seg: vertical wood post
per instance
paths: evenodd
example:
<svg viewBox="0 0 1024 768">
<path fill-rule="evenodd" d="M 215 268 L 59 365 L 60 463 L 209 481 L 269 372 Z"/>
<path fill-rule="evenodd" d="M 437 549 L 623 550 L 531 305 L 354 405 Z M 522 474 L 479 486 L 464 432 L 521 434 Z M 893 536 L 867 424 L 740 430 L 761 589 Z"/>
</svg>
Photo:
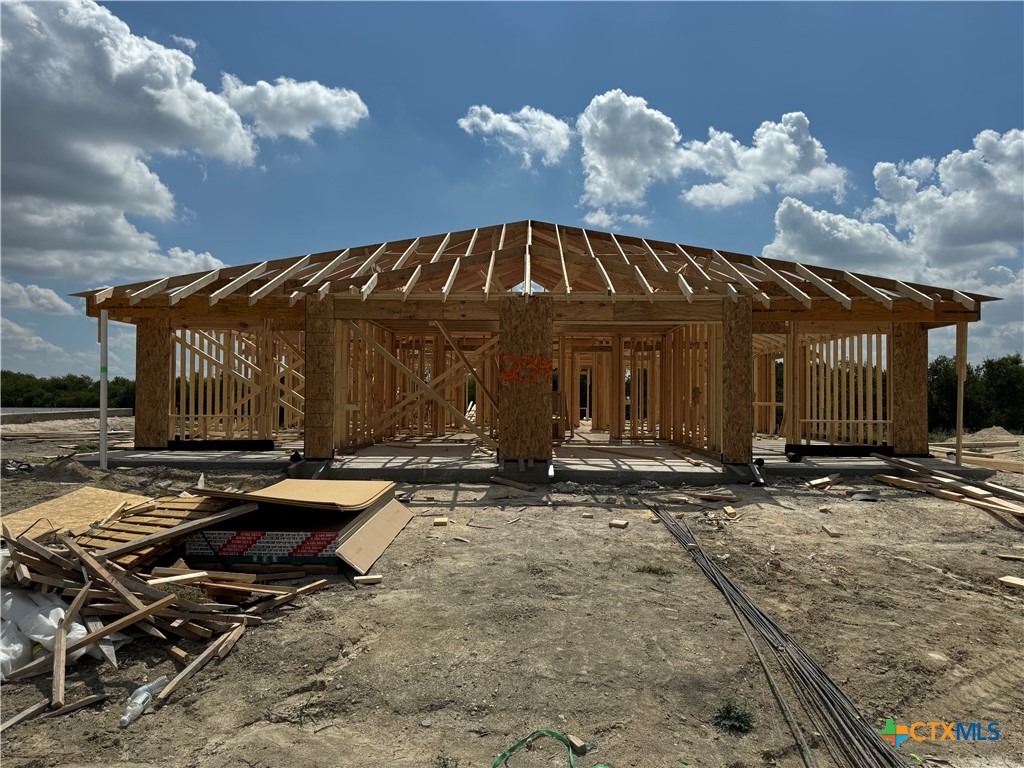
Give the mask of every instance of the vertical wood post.
<svg viewBox="0 0 1024 768">
<path fill-rule="evenodd" d="M 138 320 L 136 328 L 136 394 L 135 417 L 135 447 L 166 449 L 169 438 L 169 413 L 171 409 L 172 385 L 174 378 L 171 359 L 172 344 L 169 320 L 157 318 L 145 318 Z"/>
<path fill-rule="evenodd" d="M 624 427 L 625 400 L 624 389 L 623 340 L 621 335 L 614 335 L 611 354 L 610 409 L 609 418 L 610 416 L 609 435 L 610 439 L 617 440 L 622 438 Z"/>
<path fill-rule="evenodd" d="M 335 412 L 335 359 L 336 355 L 334 306 L 331 298 L 320 300 L 314 293 L 305 298 L 305 392 L 304 415 L 305 434 L 304 455 L 305 459 L 327 459 L 333 457 Z"/>
<path fill-rule="evenodd" d="M 956 325 L 956 363 L 957 385 L 956 422 L 956 465 L 962 465 L 962 458 L 963 418 L 965 385 L 967 362 L 966 358 L 967 348 L 968 323 L 959 321 Z"/>
<path fill-rule="evenodd" d="M 892 387 L 893 448 L 896 455 L 928 454 L 927 391 L 927 379 L 928 357 L 927 330 L 921 323 L 893 323 L 893 345 L 892 368 L 889 373 Z"/>
<path fill-rule="evenodd" d="M 723 329 L 721 362 L 722 454 L 722 463 L 750 463 L 752 459 L 753 396 L 752 367 L 753 363 L 752 310 L 752 299 L 744 295 L 735 304 L 729 299 L 723 299 Z"/>
<path fill-rule="evenodd" d="M 800 442 L 800 426 L 799 422 L 801 414 L 800 404 L 802 400 L 801 392 L 802 368 L 799 353 L 800 349 L 799 326 L 794 322 L 788 323 L 783 365 L 784 383 L 783 405 L 784 409 L 784 431 L 787 444 L 796 444 Z"/>
<path fill-rule="evenodd" d="M 551 401 L 552 386 L 551 375 L 553 344 L 553 302 L 550 297 L 534 296 L 507 296 L 501 298 L 499 308 L 501 382 L 499 390 L 499 453 L 502 460 L 532 459 L 550 460 L 552 453 Z"/>
</svg>

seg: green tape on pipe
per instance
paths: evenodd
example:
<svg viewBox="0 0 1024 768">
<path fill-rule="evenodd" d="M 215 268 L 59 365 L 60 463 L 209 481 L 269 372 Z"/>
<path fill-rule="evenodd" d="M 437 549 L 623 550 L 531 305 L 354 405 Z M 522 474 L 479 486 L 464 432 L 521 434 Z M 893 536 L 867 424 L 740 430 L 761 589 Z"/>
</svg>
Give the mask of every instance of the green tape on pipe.
<svg viewBox="0 0 1024 768">
<path fill-rule="evenodd" d="M 557 732 L 547 729 L 538 729 L 514 744 L 508 749 L 496 758 L 491 768 L 498 768 L 507 762 L 510 756 L 521 748 L 535 739 L 543 736 L 547 736 L 555 739 L 565 745 L 568 751 L 568 759 L 570 768 L 574 766 L 574 756 L 571 745 L 567 737 Z M 593 768 L 608 768 L 603 765 L 597 765 Z"/>
</svg>

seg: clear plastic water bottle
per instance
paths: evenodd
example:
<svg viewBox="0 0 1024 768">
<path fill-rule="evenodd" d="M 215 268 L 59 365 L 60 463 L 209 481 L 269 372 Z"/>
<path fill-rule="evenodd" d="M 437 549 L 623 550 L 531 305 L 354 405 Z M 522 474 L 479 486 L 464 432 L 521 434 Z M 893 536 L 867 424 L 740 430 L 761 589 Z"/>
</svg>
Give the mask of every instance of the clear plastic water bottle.
<svg viewBox="0 0 1024 768">
<path fill-rule="evenodd" d="M 124 714 L 120 719 L 120 727 L 125 727 L 140 717 L 155 696 L 166 687 L 169 681 L 168 676 L 164 675 L 151 682 L 143 685 L 134 691 L 130 698 Z"/>
</svg>

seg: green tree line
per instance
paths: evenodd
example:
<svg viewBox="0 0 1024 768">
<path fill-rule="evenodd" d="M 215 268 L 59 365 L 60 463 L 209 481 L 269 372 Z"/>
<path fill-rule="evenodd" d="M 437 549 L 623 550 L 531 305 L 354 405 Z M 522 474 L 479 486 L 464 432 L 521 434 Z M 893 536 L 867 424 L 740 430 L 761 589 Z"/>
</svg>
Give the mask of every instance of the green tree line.
<svg viewBox="0 0 1024 768">
<path fill-rule="evenodd" d="M 965 383 L 964 406 L 964 427 L 969 433 L 995 425 L 1014 432 L 1024 431 L 1024 358 L 1018 353 L 995 359 L 987 359 L 977 365 L 968 364 Z M 928 379 L 928 407 L 929 429 L 933 431 L 955 431 L 956 415 L 957 381 L 955 360 L 946 356 L 939 356 L 929 364 Z"/>
<path fill-rule="evenodd" d="M 996 359 L 987 359 L 976 365 L 968 365 L 965 388 L 964 424 L 966 430 L 973 431 L 996 425 L 1012 431 L 1024 431 L 1024 359 L 1019 352 Z M 94 408 L 99 406 L 99 382 L 88 376 L 69 374 L 59 377 L 38 377 L 34 375 L 4 370 L 0 374 L 0 405 L 7 407 L 59 408 L 66 407 Z M 938 356 L 928 367 L 928 405 L 929 427 L 932 431 L 955 430 L 957 387 L 955 361 L 948 356 Z M 108 387 L 108 404 L 112 407 L 135 407 L 135 381 L 119 376 L 110 380 Z M 475 393 L 471 391 L 469 399 L 474 400 Z"/>
<path fill-rule="evenodd" d="M 42 408 L 99 408 L 99 382 L 86 375 L 69 374 L 58 377 L 39 377 L 29 374 L 3 370 L 0 374 L 0 407 Z M 108 381 L 108 405 L 113 408 L 135 408 L 135 381 L 119 376 Z"/>
</svg>

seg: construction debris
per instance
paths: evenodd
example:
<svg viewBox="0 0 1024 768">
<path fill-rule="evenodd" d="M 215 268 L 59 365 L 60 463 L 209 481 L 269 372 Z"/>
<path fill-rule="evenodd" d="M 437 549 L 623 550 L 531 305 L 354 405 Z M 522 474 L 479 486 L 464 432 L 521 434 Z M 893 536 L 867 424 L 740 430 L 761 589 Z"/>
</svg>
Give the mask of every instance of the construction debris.
<svg viewBox="0 0 1024 768">
<path fill-rule="evenodd" d="M 342 515 L 341 526 L 313 525 L 317 553 L 327 545 L 336 571 L 339 556 L 364 575 L 413 515 L 393 497 L 393 483 L 307 482 L 286 481 L 251 494 L 194 487 L 192 496 L 149 499 L 88 488 L 69 494 L 67 507 L 88 523 L 69 531 L 59 510 L 39 505 L 20 517 L 5 516 L 2 533 L 9 565 L 4 592 L 4 677 L 13 680 L 53 672 L 51 698 L 3 723 L 5 729 L 50 709 L 49 717 L 71 712 L 107 698 L 101 694 L 70 703 L 65 700 L 66 667 L 88 651 L 116 666 L 111 639 L 128 640 L 121 632 L 145 633 L 168 643 L 167 653 L 184 667 L 155 698 L 162 704 L 208 663 L 225 657 L 250 627 L 259 626 L 262 614 L 328 585 L 324 578 L 299 587 L 267 583 L 306 576 L 308 570 L 291 563 L 295 549 L 279 554 L 264 549 L 263 568 L 278 572 L 260 573 L 256 563 L 247 563 L 253 572 L 192 568 L 181 558 L 170 567 L 143 568 L 183 544 L 197 552 L 192 542 L 197 535 L 206 542 L 208 554 L 220 532 L 213 529 L 229 521 L 240 530 L 234 538 L 262 538 L 268 515 L 295 520 L 297 512 Z M 207 642 L 205 648 L 194 656 L 178 645 L 179 640 Z M 379 584 L 384 577 L 359 575 L 353 580 L 360 584 Z M 230 565 L 233 559 L 216 550 L 215 562 Z M 21 652 L 39 642 L 46 650 L 37 654 Z M 7 637 L 23 638 L 8 654 Z M 8 520 L 17 526 L 17 534 L 7 527 Z M 194 590 L 200 590 L 206 599 L 196 599 Z"/>
<path fill-rule="evenodd" d="M 697 491 L 695 495 L 700 499 L 708 501 L 727 501 L 734 502 L 739 501 L 739 498 L 731 489 L 719 487 L 711 489 Z"/>
<path fill-rule="evenodd" d="M 806 483 L 808 487 L 818 490 L 825 490 L 838 483 L 841 479 L 841 474 L 835 473 L 822 478 L 810 481 Z"/>
<path fill-rule="evenodd" d="M 821 530 L 826 533 L 829 537 L 834 538 L 838 538 L 842 536 L 842 533 L 835 529 L 824 525 L 821 525 Z"/>
<path fill-rule="evenodd" d="M 449 518 L 445 517 L 435 517 L 433 520 L 433 526 L 447 526 L 449 523 Z"/>
<path fill-rule="evenodd" d="M 1024 578 L 1008 576 L 997 579 L 1002 586 L 1019 590 L 1024 590 Z"/>
<path fill-rule="evenodd" d="M 874 480 L 886 484 L 923 492 L 945 499 L 957 501 L 992 512 L 1009 514 L 1024 519 L 1024 492 L 985 481 L 965 482 L 955 475 L 941 470 L 932 469 L 912 460 L 891 458 L 873 454 L 876 458 L 880 458 L 890 466 L 913 474 L 913 479 L 889 475 L 875 475 Z"/>
<path fill-rule="evenodd" d="M 625 529 L 628 525 L 628 520 L 614 519 L 609 521 L 609 528 Z"/>
</svg>

